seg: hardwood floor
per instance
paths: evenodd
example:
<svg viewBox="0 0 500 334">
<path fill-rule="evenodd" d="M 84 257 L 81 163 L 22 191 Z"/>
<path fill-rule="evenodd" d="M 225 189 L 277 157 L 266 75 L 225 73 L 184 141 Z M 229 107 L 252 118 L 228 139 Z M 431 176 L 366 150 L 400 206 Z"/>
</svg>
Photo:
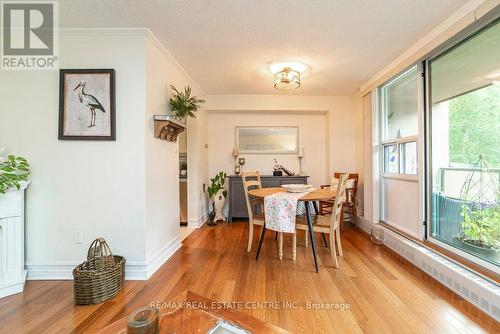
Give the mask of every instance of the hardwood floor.
<svg viewBox="0 0 500 334">
<path fill-rule="evenodd" d="M 254 261 L 259 233 L 256 233 L 251 254 L 246 252 L 247 223 L 237 222 L 230 225 L 224 224 L 213 227 L 206 226 L 194 232 L 183 241 L 183 246 L 149 281 L 126 281 L 125 291 L 112 300 L 98 305 L 84 306 L 73 306 L 72 281 L 28 281 L 24 293 L 0 299 L 0 333 L 80 333 L 93 332 L 112 322 L 126 316 L 135 309 L 155 301 L 169 300 L 187 289 L 214 300 L 223 301 L 261 301 L 298 302 L 303 308 L 309 303 L 344 303 L 350 306 L 348 310 L 330 309 L 285 309 L 243 308 L 243 312 L 296 333 L 469 333 L 500 332 L 500 324 L 385 247 L 373 245 L 365 234 L 349 229 L 344 229 L 342 240 L 345 255 L 339 258 L 340 269 L 333 269 L 331 258 L 320 237 L 317 238 L 320 272 L 315 274 L 310 246 L 305 249 L 302 236 L 298 237 L 297 260 L 291 261 L 291 236 L 285 236 L 284 257 L 282 261 L 278 261 L 278 245 L 271 232 L 266 239 L 259 260 Z"/>
</svg>

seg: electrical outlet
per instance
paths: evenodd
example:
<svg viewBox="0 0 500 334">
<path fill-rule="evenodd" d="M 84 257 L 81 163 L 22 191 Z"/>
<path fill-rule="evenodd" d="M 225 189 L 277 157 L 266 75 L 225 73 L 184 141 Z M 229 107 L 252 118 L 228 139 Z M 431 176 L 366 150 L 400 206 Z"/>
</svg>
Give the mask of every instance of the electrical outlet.
<svg viewBox="0 0 500 334">
<path fill-rule="evenodd" d="M 76 244 L 81 244 L 82 242 L 83 237 L 82 232 L 78 231 L 75 231 L 73 234 L 73 243 Z"/>
</svg>

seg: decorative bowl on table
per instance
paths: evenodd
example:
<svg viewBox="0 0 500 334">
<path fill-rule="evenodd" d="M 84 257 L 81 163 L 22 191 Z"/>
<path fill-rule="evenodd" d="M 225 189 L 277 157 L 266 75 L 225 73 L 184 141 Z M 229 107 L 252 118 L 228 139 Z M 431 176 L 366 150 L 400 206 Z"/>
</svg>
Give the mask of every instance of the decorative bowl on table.
<svg viewBox="0 0 500 334">
<path fill-rule="evenodd" d="M 311 185 L 303 184 L 287 184 L 280 186 L 283 188 L 288 192 L 295 193 L 299 193 L 306 192 L 310 187 L 311 189 Z"/>
</svg>

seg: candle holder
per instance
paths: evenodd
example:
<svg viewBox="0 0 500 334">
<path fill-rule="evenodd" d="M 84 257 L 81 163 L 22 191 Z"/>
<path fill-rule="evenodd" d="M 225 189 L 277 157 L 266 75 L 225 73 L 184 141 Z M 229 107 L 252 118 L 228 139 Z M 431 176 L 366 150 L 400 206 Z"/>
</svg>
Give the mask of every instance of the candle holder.
<svg viewBox="0 0 500 334">
<path fill-rule="evenodd" d="M 298 152 L 299 166 L 299 175 L 301 176 L 303 175 L 302 164 L 302 160 L 304 157 L 304 149 L 305 148 L 301 147 Z"/>
<path fill-rule="evenodd" d="M 235 147 L 234 149 L 233 147 L 232 155 L 234 159 L 234 171 L 235 175 L 239 175 L 241 171 L 240 166 L 238 163 L 238 159 L 239 153 L 238 149 Z"/>
<path fill-rule="evenodd" d="M 158 334 L 159 315 L 159 311 L 155 308 L 143 307 L 133 312 L 129 317 L 127 323 L 127 334 Z"/>
</svg>

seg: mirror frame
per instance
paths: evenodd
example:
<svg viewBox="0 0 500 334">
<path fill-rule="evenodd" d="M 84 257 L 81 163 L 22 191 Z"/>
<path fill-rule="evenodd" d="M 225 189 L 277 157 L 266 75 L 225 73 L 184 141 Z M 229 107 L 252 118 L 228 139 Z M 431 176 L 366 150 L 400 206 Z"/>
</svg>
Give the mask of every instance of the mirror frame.
<svg viewBox="0 0 500 334">
<path fill-rule="evenodd" d="M 299 146 L 299 126 L 235 126 L 235 139 L 236 147 L 241 154 L 298 154 Z M 239 133 L 240 129 L 295 129 L 295 149 L 290 151 L 276 150 L 241 150 L 239 147 Z"/>
</svg>

